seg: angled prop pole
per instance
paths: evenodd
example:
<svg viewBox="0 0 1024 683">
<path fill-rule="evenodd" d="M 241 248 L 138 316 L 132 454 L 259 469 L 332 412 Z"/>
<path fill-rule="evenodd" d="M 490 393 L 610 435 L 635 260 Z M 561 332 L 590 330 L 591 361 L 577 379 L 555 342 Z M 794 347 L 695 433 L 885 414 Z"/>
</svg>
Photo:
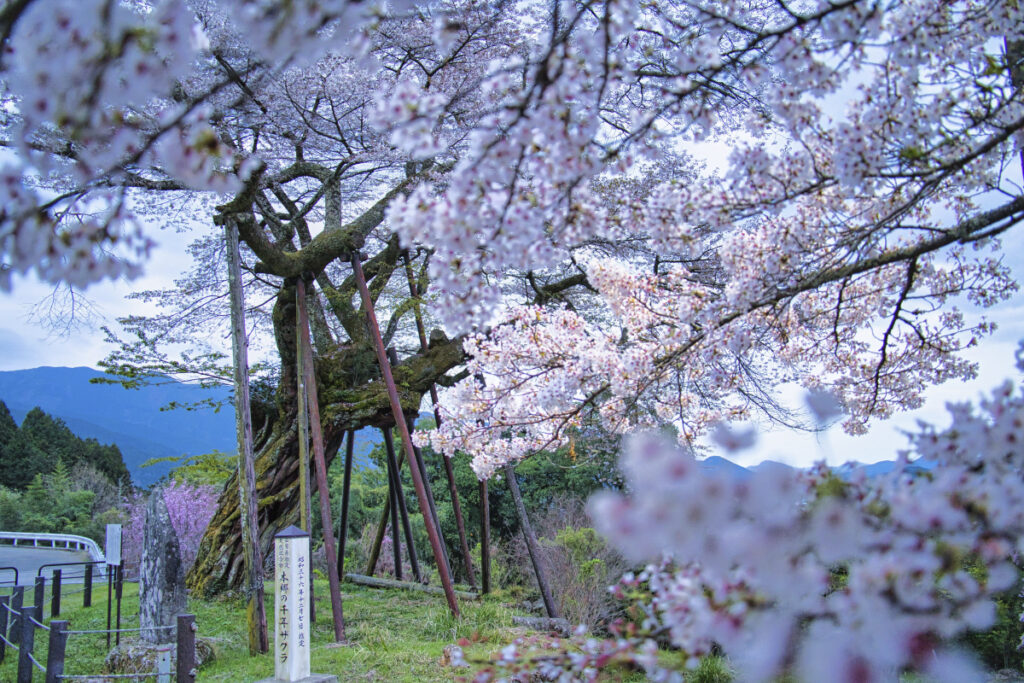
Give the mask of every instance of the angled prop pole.
<svg viewBox="0 0 1024 683">
<path fill-rule="evenodd" d="M 298 289 L 297 299 L 300 323 L 300 342 L 303 348 L 304 363 L 303 370 L 307 395 L 307 406 L 309 414 L 309 425 L 312 439 L 315 469 L 320 506 L 324 545 L 326 556 L 335 640 L 340 643 L 347 642 L 345 633 L 337 558 L 327 480 L 324 444 L 320 418 L 317 389 L 313 363 L 313 354 L 310 339 L 308 314 L 306 306 L 305 285 L 300 277 L 296 285 Z"/>
<path fill-rule="evenodd" d="M 421 513 L 425 521 L 430 519 L 430 508 L 422 475 L 417 467 L 410 433 L 404 416 L 396 386 L 381 335 L 372 300 L 368 289 L 359 254 L 355 253 L 351 259 L 356 282 L 366 314 L 368 327 L 387 392 L 393 415 L 400 434 L 406 458 L 410 464 L 410 469 Z M 445 562 L 437 529 L 432 523 L 425 524 L 440 579 L 450 610 L 455 617 L 461 616 L 448 568 Z"/>
<path fill-rule="evenodd" d="M 442 454 L 446 476 L 460 543 L 460 548 L 469 585 L 475 590 L 477 589 L 475 574 L 468 543 L 464 520 L 459 499 L 451 458 L 446 454 Z M 428 342 L 422 314 L 418 301 L 419 294 L 409 255 L 407 251 L 403 254 L 406 273 L 410 294 L 414 301 L 413 309 L 421 350 L 425 353 L 428 349 Z M 435 386 L 431 384 L 430 393 L 436 426 L 440 427 L 441 423 L 438 394 Z"/>
<path fill-rule="evenodd" d="M 252 430 L 248 377 L 247 338 L 245 330 L 244 305 L 241 278 L 238 231 L 235 221 L 230 219 L 225 221 L 232 334 L 236 423 L 239 453 L 239 485 L 240 517 L 244 557 L 244 570 L 246 578 L 248 634 L 249 654 L 267 653 L 269 646 L 264 600 L 263 561 L 259 540 Z"/>
</svg>

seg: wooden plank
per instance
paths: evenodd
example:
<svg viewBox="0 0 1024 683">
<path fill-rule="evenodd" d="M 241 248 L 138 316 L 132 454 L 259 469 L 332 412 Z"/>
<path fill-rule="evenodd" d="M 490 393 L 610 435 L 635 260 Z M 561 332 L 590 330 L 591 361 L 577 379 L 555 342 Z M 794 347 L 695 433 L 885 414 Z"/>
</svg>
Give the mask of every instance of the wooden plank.
<svg viewBox="0 0 1024 683">
<path fill-rule="evenodd" d="M 345 573 L 345 579 L 349 582 L 370 587 L 403 589 L 423 592 L 440 595 L 446 594 L 443 588 L 411 582 L 401 581 L 352 573 Z M 463 599 L 476 600 L 480 599 L 480 594 L 474 592 L 454 590 L 455 595 Z"/>
</svg>

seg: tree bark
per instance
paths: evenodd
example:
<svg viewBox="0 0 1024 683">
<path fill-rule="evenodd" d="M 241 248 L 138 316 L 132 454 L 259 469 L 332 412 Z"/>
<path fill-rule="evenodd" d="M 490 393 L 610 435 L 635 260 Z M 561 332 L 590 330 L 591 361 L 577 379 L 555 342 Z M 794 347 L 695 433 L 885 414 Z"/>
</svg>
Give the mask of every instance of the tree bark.
<svg viewBox="0 0 1024 683">
<path fill-rule="evenodd" d="M 299 487 L 296 364 L 295 286 L 286 283 L 279 292 L 274 311 L 275 336 L 282 363 L 273 422 L 255 448 L 254 471 L 259 513 L 260 547 L 264 554 L 270 552 L 273 536 L 280 530 L 299 521 Z M 368 427 L 389 427 L 394 421 L 386 388 L 375 370 L 376 360 L 370 345 L 337 346 L 331 353 L 318 353 L 313 361 L 320 390 L 318 395 L 327 465 L 333 459 L 346 431 Z M 240 590 L 243 584 L 241 535 L 237 475 L 232 475 L 221 494 L 216 511 L 202 539 L 196 562 L 186 578 L 187 586 L 198 595 L 209 596 L 229 590 Z M 409 357 L 393 369 L 403 411 L 414 413 L 431 384 L 464 361 L 460 339 L 435 341 L 425 353 Z"/>
</svg>

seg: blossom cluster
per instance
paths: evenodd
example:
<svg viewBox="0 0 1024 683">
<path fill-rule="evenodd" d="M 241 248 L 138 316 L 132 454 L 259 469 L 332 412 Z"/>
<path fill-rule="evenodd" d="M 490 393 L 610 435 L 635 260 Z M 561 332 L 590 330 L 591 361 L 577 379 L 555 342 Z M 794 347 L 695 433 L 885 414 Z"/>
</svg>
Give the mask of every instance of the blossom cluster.
<svg viewBox="0 0 1024 683">
<path fill-rule="evenodd" d="M 1021 587 L 1017 560 L 1024 544 L 1024 392 L 1007 383 L 978 405 L 950 405 L 953 425 L 941 431 L 926 425 L 914 438 L 914 458 L 928 458 L 931 469 L 917 468 L 904 452 L 895 471 L 870 480 L 861 472 L 845 482 L 822 463 L 807 472 L 778 466 L 757 468 L 748 479 L 702 470 L 692 454 L 653 436 L 634 436 L 623 457 L 628 493 L 601 492 L 590 501 L 590 511 L 599 529 L 635 563 L 649 562 L 642 571 L 626 574 L 612 590 L 619 598 L 634 603 L 631 621 L 615 627 L 613 639 L 592 638 L 582 630 L 571 640 L 543 644 L 513 643 L 504 661 L 480 680 L 513 672 L 535 672 L 546 680 L 595 680 L 603 668 L 627 662 L 644 667 L 653 680 L 683 680 L 657 653 L 659 640 L 683 651 L 691 665 L 717 647 L 723 649 L 744 680 L 765 681 L 789 674 L 799 680 L 883 681 L 910 670 L 933 681 L 983 680 L 984 674 L 971 659 L 948 645 L 967 630 L 986 630 L 995 622 L 994 596 Z"/>
</svg>

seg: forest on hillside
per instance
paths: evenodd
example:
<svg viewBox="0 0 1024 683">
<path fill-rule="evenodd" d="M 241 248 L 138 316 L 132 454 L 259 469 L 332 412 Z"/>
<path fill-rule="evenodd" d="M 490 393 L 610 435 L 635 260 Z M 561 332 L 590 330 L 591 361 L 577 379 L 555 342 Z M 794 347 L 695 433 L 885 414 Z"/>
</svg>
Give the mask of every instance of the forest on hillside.
<svg viewBox="0 0 1024 683">
<path fill-rule="evenodd" d="M 75 435 L 62 420 L 35 408 L 26 415 L 19 427 L 4 402 L 0 400 L 0 529 L 7 531 L 63 532 L 88 536 L 98 540 L 103 537 L 105 524 L 121 521 L 124 496 L 131 490 L 131 479 L 118 446 L 111 444 L 102 444 L 91 438 L 83 439 Z"/>
</svg>

